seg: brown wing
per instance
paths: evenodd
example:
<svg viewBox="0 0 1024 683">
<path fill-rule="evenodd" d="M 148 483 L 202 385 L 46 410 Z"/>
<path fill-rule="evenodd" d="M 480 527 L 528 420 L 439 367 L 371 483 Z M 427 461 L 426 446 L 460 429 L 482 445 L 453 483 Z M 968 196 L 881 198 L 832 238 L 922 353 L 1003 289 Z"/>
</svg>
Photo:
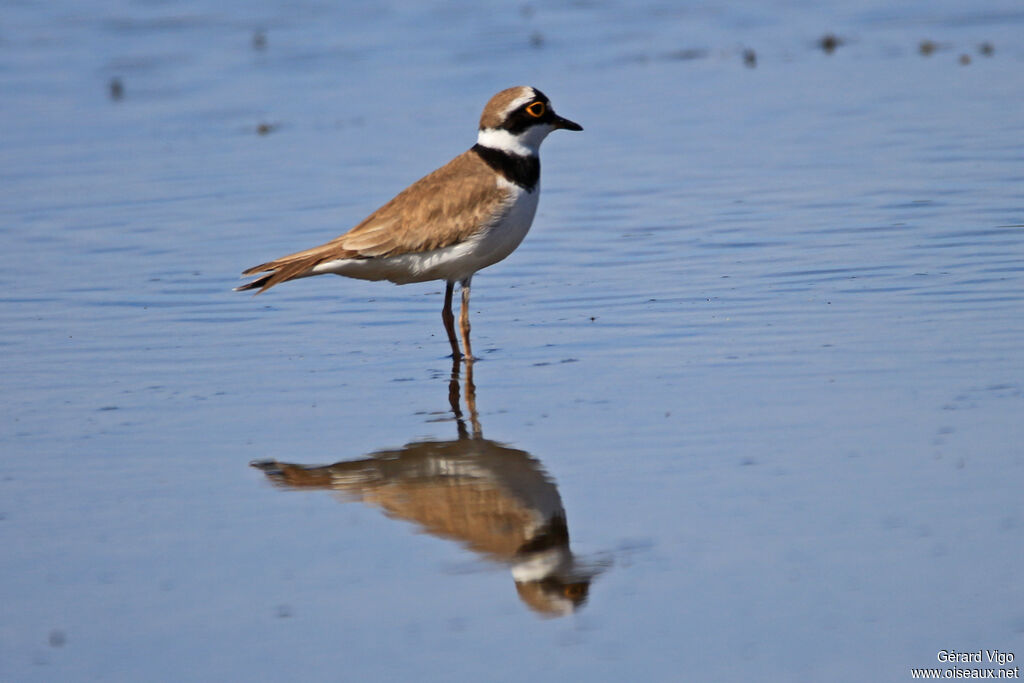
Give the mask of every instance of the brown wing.
<svg viewBox="0 0 1024 683">
<path fill-rule="evenodd" d="M 496 220 L 507 207 L 508 192 L 497 186 L 493 172 L 479 156 L 470 150 L 411 185 L 348 232 L 322 245 L 302 251 L 247 269 L 242 275 L 251 275 L 263 272 L 271 273 L 236 289 L 241 290 L 258 288 L 262 291 L 274 285 L 303 275 L 319 263 L 346 258 L 382 258 L 443 248 L 464 241 L 478 231 L 481 225 Z"/>
</svg>

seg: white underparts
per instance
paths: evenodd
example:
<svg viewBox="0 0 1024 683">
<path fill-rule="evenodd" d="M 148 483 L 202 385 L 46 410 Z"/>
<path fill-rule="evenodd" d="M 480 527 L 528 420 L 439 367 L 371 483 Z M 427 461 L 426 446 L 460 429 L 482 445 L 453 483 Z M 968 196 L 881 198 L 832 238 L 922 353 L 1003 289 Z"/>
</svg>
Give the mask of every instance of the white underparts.
<svg viewBox="0 0 1024 683">
<path fill-rule="evenodd" d="M 381 258 L 339 259 L 322 263 L 311 269 L 309 276 L 331 273 L 366 280 L 387 280 L 399 284 L 436 280 L 459 281 L 470 277 L 479 270 L 502 260 L 518 247 L 529 230 L 536 211 L 539 194 L 539 185 L 531 193 L 499 176 L 495 176 L 498 186 L 509 193 L 508 199 L 492 221 L 463 242 L 439 249 Z"/>
</svg>

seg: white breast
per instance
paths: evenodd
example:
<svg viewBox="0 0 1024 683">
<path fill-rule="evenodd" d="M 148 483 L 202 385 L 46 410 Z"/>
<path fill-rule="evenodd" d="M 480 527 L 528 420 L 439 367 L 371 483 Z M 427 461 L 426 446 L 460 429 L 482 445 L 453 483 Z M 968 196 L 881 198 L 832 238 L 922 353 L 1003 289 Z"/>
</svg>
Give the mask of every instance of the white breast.
<svg viewBox="0 0 1024 683">
<path fill-rule="evenodd" d="M 510 192 L 510 204 L 504 218 L 483 232 L 473 250 L 474 256 L 481 264 L 476 270 L 501 261 L 514 251 L 526 236 L 532 224 L 537 208 L 540 191 L 539 181 L 531 193 L 517 185 L 499 177 L 498 181 L 499 187 Z"/>
</svg>

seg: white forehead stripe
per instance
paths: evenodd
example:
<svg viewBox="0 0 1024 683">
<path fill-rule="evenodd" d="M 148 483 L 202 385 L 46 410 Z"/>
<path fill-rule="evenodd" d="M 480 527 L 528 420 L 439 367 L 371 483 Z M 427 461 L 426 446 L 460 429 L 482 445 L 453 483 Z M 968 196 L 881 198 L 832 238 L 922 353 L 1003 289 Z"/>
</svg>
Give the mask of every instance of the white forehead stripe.
<svg viewBox="0 0 1024 683">
<path fill-rule="evenodd" d="M 506 117 L 521 106 L 532 100 L 536 95 L 535 91 L 530 87 L 524 87 L 523 90 L 524 94 L 512 101 L 502 112 L 502 118 Z"/>
</svg>

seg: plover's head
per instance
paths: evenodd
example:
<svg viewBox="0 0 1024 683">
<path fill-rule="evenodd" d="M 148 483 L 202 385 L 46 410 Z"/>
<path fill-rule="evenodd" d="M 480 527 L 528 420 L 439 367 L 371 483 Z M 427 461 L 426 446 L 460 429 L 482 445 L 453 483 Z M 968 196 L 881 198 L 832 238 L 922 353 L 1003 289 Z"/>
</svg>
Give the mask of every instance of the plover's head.
<svg viewBox="0 0 1024 683">
<path fill-rule="evenodd" d="M 536 155 L 543 140 L 551 132 L 558 129 L 581 131 L 582 127 L 574 122 L 557 115 L 550 105 L 549 99 L 537 89 L 527 86 L 518 86 L 501 91 L 492 97 L 485 107 L 481 116 L 477 144 L 510 153 L 525 156 Z"/>
</svg>

